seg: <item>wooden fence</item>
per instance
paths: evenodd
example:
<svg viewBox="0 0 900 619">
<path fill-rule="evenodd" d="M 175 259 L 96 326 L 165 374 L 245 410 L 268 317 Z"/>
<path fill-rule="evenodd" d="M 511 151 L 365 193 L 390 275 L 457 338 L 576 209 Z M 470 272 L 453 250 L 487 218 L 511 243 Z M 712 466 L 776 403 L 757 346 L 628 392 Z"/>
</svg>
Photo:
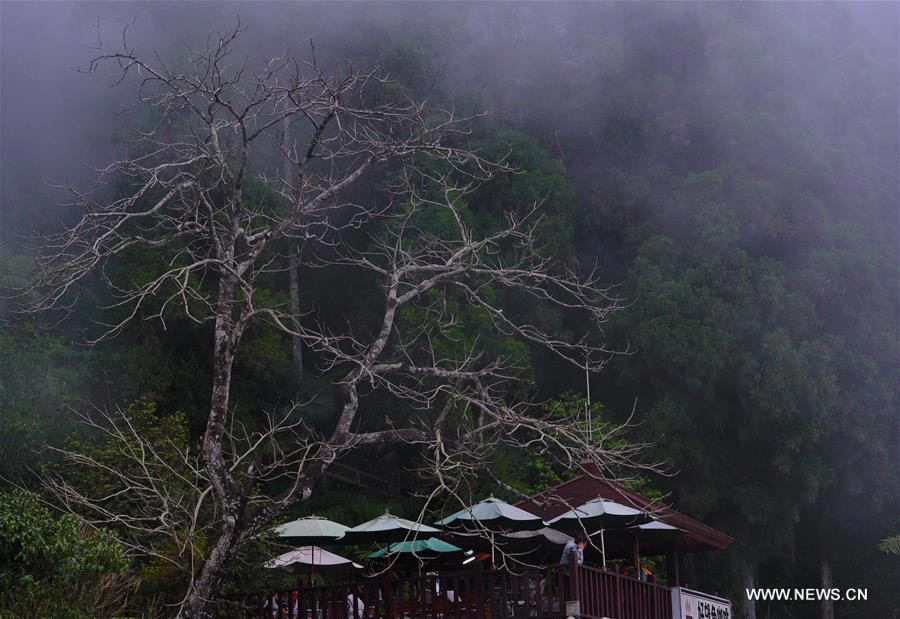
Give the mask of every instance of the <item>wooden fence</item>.
<svg viewBox="0 0 900 619">
<path fill-rule="evenodd" d="M 618 572 L 578 565 L 573 562 L 568 566 L 547 568 L 513 573 L 505 571 L 491 572 L 478 565 L 472 570 L 450 571 L 405 578 L 391 578 L 387 575 L 355 582 L 302 588 L 248 595 L 243 597 L 244 619 L 562 619 L 577 612 L 586 619 L 673 619 L 669 587 L 624 576 Z"/>
<path fill-rule="evenodd" d="M 618 566 L 614 572 L 581 565 L 577 570 L 577 584 L 578 590 L 573 592 L 573 599 L 579 600 L 581 616 L 587 619 L 600 619 L 606 617 L 613 619 L 672 619 L 671 592 L 669 587 L 624 576 L 619 573 Z"/>
</svg>

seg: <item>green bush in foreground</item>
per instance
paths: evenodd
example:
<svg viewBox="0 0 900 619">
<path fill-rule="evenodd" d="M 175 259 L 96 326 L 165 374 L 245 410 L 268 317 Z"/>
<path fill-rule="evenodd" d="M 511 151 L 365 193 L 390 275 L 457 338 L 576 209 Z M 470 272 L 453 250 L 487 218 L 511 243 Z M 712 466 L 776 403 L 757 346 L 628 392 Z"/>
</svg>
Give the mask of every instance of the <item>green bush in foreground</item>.
<svg viewBox="0 0 900 619">
<path fill-rule="evenodd" d="M 127 574 L 128 561 L 124 549 L 108 531 L 88 529 L 75 515 L 56 515 L 44 506 L 37 495 L 22 491 L 0 492 L 0 609 L 0 618 L 39 617 L 59 619 L 106 618 L 121 610 L 133 586 Z"/>
</svg>

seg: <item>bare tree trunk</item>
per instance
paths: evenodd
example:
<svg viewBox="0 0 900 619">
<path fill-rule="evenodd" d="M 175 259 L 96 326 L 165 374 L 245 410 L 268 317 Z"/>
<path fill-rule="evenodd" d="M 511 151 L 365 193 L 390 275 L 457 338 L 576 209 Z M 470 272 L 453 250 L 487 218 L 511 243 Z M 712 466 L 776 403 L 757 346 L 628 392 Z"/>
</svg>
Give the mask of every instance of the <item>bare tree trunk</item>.
<svg viewBox="0 0 900 619">
<path fill-rule="evenodd" d="M 826 557 L 822 556 L 820 565 L 821 569 L 821 587 L 824 589 L 831 589 L 833 586 L 833 578 L 832 569 L 830 563 Z M 827 596 L 822 600 L 821 615 L 822 619 L 834 619 L 834 608 L 833 601 Z"/>
<path fill-rule="evenodd" d="M 289 239 L 289 249 L 287 259 L 287 267 L 289 278 L 289 310 L 291 315 L 297 318 L 300 313 L 300 287 L 299 283 L 300 275 L 299 252 L 295 241 Z M 303 377 L 303 357 L 302 340 L 297 334 L 291 334 L 292 360 L 296 378 L 300 381 Z M 283 172 L 285 181 L 290 181 L 293 172 L 291 158 L 285 157 L 283 161 Z M 285 149 L 289 147 L 290 117 L 286 116 L 283 120 L 283 140 Z"/>
<path fill-rule="evenodd" d="M 226 524 L 218 540 L 203 565 L 200 575 L 192 584 L 191 590 L 179 615 L 179 619 L 209 619 L 213 618 L 214 604 L 217 597 L 229 564 L 236 549 L 239 536 L 237 531 Z"/>
<path fill-rule="evenodd" d="M 292 315 L 296 320 L 300 315 L 300 252 L 297 248 L 297 243 L 289 238 L 288 243 L 287 265 L 288 275 L 288 306 Z M 294 363 L 294 373 L 298 381 L 303 379 L 303 342 L 297 334 L 291 334 L 291 359 Z M 284 133 L 282 140 L 284 148 L 290 148 L 291 121 L 290 116 L 285 116 L 283 121 Z M 294 175 L 293 165 L 289 157 L 285 157 L 283 162 L 284 170 L 284 180 L 289 183 Z"/>
<path fill-rule="evenodd" d="M 742 577 L 743 588 L 745 589 L 745 598 L 746 600 L 743 611 L 743 619 L 756 619 L 756 602 L 750 599 L 746 592 L 756 587 L 755 566 L 751 560 L 747 559 L 743 564 L 742 569 L 743 572 Z"/>
<path fill-rule="evenodd" d="M 205 467 L 209 474 L 217 497 L 226 515 L 235 513 L 230 508 L 235 496 L 234 488 L 229 475 L 223 451 L 223 442 L 230 397 L 230 387 L 235 350 L 239 334 L 233 320 L 234 280 L 230 277 L 224 275 L 219 285 L 214 337 L 214 362 L 213 382 L 210 406 L 210 412 L 202 444 L 202 450 Z"/>
<path fill-rule="evenodd" d="M 230 399 L 230 392 L 234 355 L 241 333 L 240 325 L 235 323 L 233 313 L 235 281 L 231 277 L 223 276 L 218 288 L 217 313 L 214 336 L 214 371 L 209 418 L 203 440 L 203 455 L 205 468 L 209 475 L 223 515 L 223 522 L 218 537 L 204 561 L 198 577 L 194 579 L 179 617 L 186 619 L 211 619 L 214 605 L 227 569 L 237 545 L 240 535 L 246 499 L 236 487 L 226 464 L 223 446 Z M 247 475 L 252 478 L 252 469 Z"/>
<path fill-rule="evenodd" d="M 287 259 L 288 263 L 289 285 L 289 309 L 292 316 L 298 317 L 300 313 L 299 257 L 299 252 L 295 243 L 291 242 Z M 303 350 L 301 338 L 294 333 L 291 337 L 292 358 L 295 374 L 298 380 L 303 378 Z"/>
</svg>

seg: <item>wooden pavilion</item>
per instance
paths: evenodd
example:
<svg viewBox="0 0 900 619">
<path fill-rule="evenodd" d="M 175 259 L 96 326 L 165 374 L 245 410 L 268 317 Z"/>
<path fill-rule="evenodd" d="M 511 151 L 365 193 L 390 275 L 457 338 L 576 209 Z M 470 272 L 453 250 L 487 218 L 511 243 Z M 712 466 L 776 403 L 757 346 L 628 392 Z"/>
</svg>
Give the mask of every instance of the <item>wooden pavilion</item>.
<svg viewBox="0 0 900 619">
<path fill-rule="evenodd" d="M 629 558 L 631 563 L 635 563 L 639 554 L 650 556 L 663 555 L 667 557 L 667 571 L 669 584 L 673 586 L 680 584 L 680 565 L 682 556 L 687 553 L 727 549 L 734 541 L 732 537 L 670 507 L 655 502 L 613 481 L 601 478 L 595 466 L 591 464 L 582 464 L 583 473 L 554 487 L 519 502 L 516 506 L 541 516 L 545 520 L 550 520 L 571 509 L 596 498 L 612 500 L 652 514 L 658 520 L 680 530 L 679 534 L 668 536 L 647 536 L 642 539 L 639 533 L 631 537 L 624 535 L 612 535 L 608 541 L 610 554 Z"/>
<path fill-rule="evenodd" d="M 632 506 L 679 530 L 675 534 L 662 537 L 613 535 L 609 550 L 627 561 L 637 561 L 639 554 L 667 556 L 668 583 L 662 584 L 638 571 L 639 578 L 626 575 L 618 562 L 610 570 L 591 566 L 588 552 L 583 566 L 571 559 L 568 564 L 516 570 L 496 569 L 479 561 L 401 579 L 387 574 L 345 583 L 320 586 L 299 586 L 295 589 L 247 595 L 241 600 L 244 619 L 570 619 L 696 619 L 703 617 L 730 619 L 731 610 L 729 601 L 679 586 L 679 557 L 685 553 L 726 549 L 734 541 L 729 536 L 667 506 L 660 505 L 612 481 L 601 479 L 589 464 L 580 475 L 521 502 L 516 505 L 547 520 L 598 497 Z"/>
</svg>

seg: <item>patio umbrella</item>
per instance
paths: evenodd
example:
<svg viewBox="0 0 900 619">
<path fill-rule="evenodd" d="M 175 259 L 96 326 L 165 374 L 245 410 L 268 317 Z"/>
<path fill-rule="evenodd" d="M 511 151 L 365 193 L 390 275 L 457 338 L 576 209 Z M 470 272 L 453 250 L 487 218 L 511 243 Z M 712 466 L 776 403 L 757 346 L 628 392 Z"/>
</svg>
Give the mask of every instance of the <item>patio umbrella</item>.
<svg viewBox="0 0 900 619">
<path fill-rule="evenodd" d="M 465 552 L 462 548 L 446 542 L 437 538 L 432 538 L 399 542 L 391 544 L 388 548 L 379 550 L 367 555 L 367 558 L 379 558 L 395 554 L 409 554 L 416 557 L 427 558 L 431 558 L 454 553 L 461 553 Z"/>
<path fill-rule="evenodd" d="M 317 546 L 304 546 L 285 553 L 265 563 L 263 567 L 270 568 L 277 568 L 295 564 L 315 565 L 321 567 L 337 566 L 350 564 L 354 567 L 358 568 L 362 567 L 351 560 L 323 549 Z"/>
<path fill-rule="evenodd" d="M 684 531 L 677 527 L 668 524 L 660 520 L 654 519 L 653 521 L 635 526 L 628 527 L 633 530 L 637 530 L 642 537 L 649 535 L 666 536 L 674 536 Z"/>
<path fill-rule="evenodd" d="M 342 524 L 320 517 L 313 515 L 295 520 L 275 527 L 273 531 L 281 538 L 287 538 L 292 541 L 309 545 L 316 545 L 332 543 L 350 528 Z"/>
<path fill-rule="evenodd" d="M 490 497 L 440 520 L 436 524 L 450 528 L 462 528 L 472 531 L 487 530 L 490 536 L 491 550 L 491 558 L 493 564 L 495 549 L 495 533 L 504 533 L 527 530 L 535 530 L 545 527 L 544 522 L 540 517 L 494 497 Z"/>
<path fill-rule="evenodd" d="M 647 545 L 659 547 L 661 545 L 671 545 L 673 541 L 684 533 L 682 529 L 668 524 L 659 520 L 655 519 L 653 521 L 628 528 L 634 535 L 634 542 L 635 546 L 634 551 L 636 557 L 639 557 L 640 548 Z"/>
<path fill-rule="evenodd" d="M 414 539 L 422 534 L 429 534 L 440 533 L 439 529 L 391 515 L 387 510 L 383 515 L 349 529 L 338 539 L 338 543 L 351 545 L 358 544 L 387 544 Z"/>
<path fill-rule="evenodd" d="M 294 543 L 302 544 L 306 547 L 317 545 L 334 543 L 336 539 L 342 536 L 350 527 L 315 515 L 311 515 L 277 526 L 273 530 L 279 537 Z M 310 553 L 309 576 L 311 580 L 315 565 L 320 565 L 314 561 L 318 556 L 314 553 Z"/>
<path fill-rule="evenodd" d="M 486 529 L 496 532 L 510 532 L 541 529 L 545 526 L 543 521 L 540 517 L 494 497 L 490 497 L 440 520 L 435 524 L 446 527 L 461 527 L 471 529 Z"/>
<path fill-rule="evenodd" d="M 567 543 L 572 540 L 572 536 L 549 527 L 545 527 L 535 530 L 504 533 L 498 544 L 507 554 L 516 555 L 525 555 L 540 551 L 540 559 L 546 559 L 553 554 L 557 557 Z"/>
<path fill-rule="evenodd" d="M 597 498 L 586 503 L 551 520 L 547 524 L 566 530 L 578 531 L 583 530 L 588 532 L 592 531 L 600 534 L 603 565 L 606 568 L 606 556 L 604 530 L 616 528 L 625 528 L 650 522 L 654 519 L 648 514 L 639 510 L 607 499 Z"/>
<path fill-rule="evenodd" d="M 381 549 L 370 554 L 366 557 L 375 559 L 399 555 L 408 555 L 416 559 L 419 575 L 421 577 L 423 562 L 427 560 L 442 558 L 448 558 L 454 555 L 473 555 L 472 551 L 465 551 L 459 547 L 434 537 L 426 539 L 393 543 L 387 549 Z"/>
</svg>

